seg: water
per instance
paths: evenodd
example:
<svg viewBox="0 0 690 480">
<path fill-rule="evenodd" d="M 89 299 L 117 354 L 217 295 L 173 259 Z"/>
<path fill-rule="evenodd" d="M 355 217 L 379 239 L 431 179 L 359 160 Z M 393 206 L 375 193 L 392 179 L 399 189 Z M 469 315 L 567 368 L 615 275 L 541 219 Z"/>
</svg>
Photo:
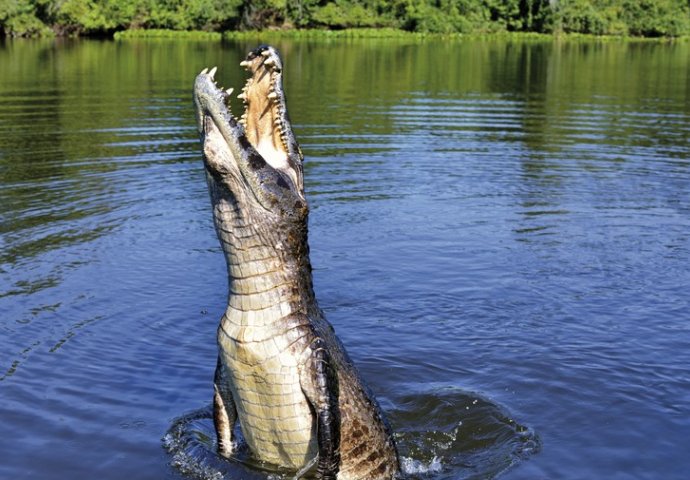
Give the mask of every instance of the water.
<svg viewBox="0 0 690 480">
<path fill-rule="evenodd" d="M 389 416 L 411 478 L 682 479 L 690 469 L 686 443 L 690 421 L 690 43 L 514 43 L 503 41 L 361 41 L 281 42 L 290 113 L 305 155 L 315 287 L 322 307 Z M 212 426 L 202 411 L 209 405 L 215 357 L 214 333 L 226 299 L 225 265 L 213 230 L 191 106 L 192 79 L 203 67 L 218 65 L 221 85 L 240 87 L 245 75 L 237 65 L 252 43 L 61 41 L 9 41 L 0 45 L 0 457 L 0 478 L 67 478 L 136 479 L 201 477 L 262 478 L 248 452 L 235 464 L 219 461 L 213 453 Z"/>
</svg>

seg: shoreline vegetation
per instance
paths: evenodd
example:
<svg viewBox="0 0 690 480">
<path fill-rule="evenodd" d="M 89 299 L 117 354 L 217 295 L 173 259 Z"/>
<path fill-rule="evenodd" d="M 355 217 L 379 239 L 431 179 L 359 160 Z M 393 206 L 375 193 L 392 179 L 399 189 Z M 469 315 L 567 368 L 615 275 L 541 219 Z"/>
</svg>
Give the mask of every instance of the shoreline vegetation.
<svg viewBox="0 0 690 480">
<path fill-rule="evenodd" d="M 209 40 L 255 38 L 259 36 L 285 36 L 295 38 L 424 38 L 428 36 L 505 36 L 524 39 L 561 37 L 612 38 L 688 38 L 690 34 L 690 0 L 354 0 L 20 0 L 0 0 L 0 37 L 99 37 L 120 39 L 135 38 L 171 38 Z"/>
</svg>

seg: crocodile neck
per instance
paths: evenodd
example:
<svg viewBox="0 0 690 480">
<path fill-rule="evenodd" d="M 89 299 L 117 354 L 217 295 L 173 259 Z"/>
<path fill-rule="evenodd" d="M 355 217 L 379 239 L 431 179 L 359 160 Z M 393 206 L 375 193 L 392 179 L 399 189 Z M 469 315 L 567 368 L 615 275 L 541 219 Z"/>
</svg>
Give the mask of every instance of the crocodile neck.
<svg viewBox="0 0 690 480">
<path fill-rule="evenodd" d="M 319 316 L 320 312 L 314 295 L 307 239 L 306 217 L 301 221 L 291 225 L 288 232 L 262 228 L 264 223 L 243 216 L 236 203 L 218 197 L 214 203 L 214 219 L 226 260 L 229 281 L 228 304 L 225 317 L 234 324 L 249 327 L 280 328 L 285 318 L 292 315 Z"/>
</svg>

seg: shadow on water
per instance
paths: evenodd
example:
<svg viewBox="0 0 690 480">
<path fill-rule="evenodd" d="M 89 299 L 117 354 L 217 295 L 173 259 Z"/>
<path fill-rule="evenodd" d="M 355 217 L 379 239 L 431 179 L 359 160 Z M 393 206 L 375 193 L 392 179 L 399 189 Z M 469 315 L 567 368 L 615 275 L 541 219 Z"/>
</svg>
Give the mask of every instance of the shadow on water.
<svg viewBox="0 0 690 480">
<path fill-rule="evenodd" d="M 404 478 L 408 480 L 435 479 L 480 479 L 494 478 L 540 450 L 539 438 L 531 429 L 516 422 L 498 405 L 473 393 L 454 388 L 445 388 L 418 394 L 409 394 L 396 399 L 397 407 L 388 413 L 397 441 Z M 292 472 L 277 471 L 253 458 L 245 443 L 240 441 L 241 446 L 234 461 L 227 461 L 216 455 L 216 444 L 211 411 L 210 407 L 196 410 L 176 419 L 164 438 L 164 446 L 171 456 L 171 465 L 187 477 L 204 480 L 293 479 Z M 234 434 L 241 438 L 241 431 L 237 427 Z"/>
</svg>

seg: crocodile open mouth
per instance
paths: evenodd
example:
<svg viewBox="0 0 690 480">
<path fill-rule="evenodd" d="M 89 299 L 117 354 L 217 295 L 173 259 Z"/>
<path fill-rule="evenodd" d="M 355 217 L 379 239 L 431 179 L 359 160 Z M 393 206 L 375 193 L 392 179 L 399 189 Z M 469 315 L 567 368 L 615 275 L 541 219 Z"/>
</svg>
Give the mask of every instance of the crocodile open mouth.
<svg viewBox="0 0 690 480">
<path fill-rule="evenodd" d="M 244 126 L 247 139 L 269 164 L 282 170 L 288 168 L 288 154 L 287 121 L 285 98 L 282 86 L 282 62 L 274 49 L 270 47 L 260 47 L 250 53 L 240 65 L 246 68 L 251 74 L 238 97 L 242 99 L 245 107 L 240 123 Z"/>
<path fill-rule="evenodd" d="M 211 137 L 218 133 L 222 134 L 228 145 L 236 143 L 247 151 L 249 146 L 269 165 L 284 174 L 291 180 L 297 191 L 302 191 L 301 152 L 292 132 L 287 113 L 286 101 L 282 83 L 283 64 L 278 52 L 272 47 L 263 45 L 251 51 L 240 65 L 251 73 L 238 97 L 244 103 L 244 112 L 238 120 L 232 114 L 230 106 L 230 96 L 233 92 L 232 88 L 226 90 L 218 87 L 215 78 L 216 68 L 209 70 L 205 69 L 198 75 L 195 87 L 195 99 L 200 130 L 206 136 Z"/>
</svg>

